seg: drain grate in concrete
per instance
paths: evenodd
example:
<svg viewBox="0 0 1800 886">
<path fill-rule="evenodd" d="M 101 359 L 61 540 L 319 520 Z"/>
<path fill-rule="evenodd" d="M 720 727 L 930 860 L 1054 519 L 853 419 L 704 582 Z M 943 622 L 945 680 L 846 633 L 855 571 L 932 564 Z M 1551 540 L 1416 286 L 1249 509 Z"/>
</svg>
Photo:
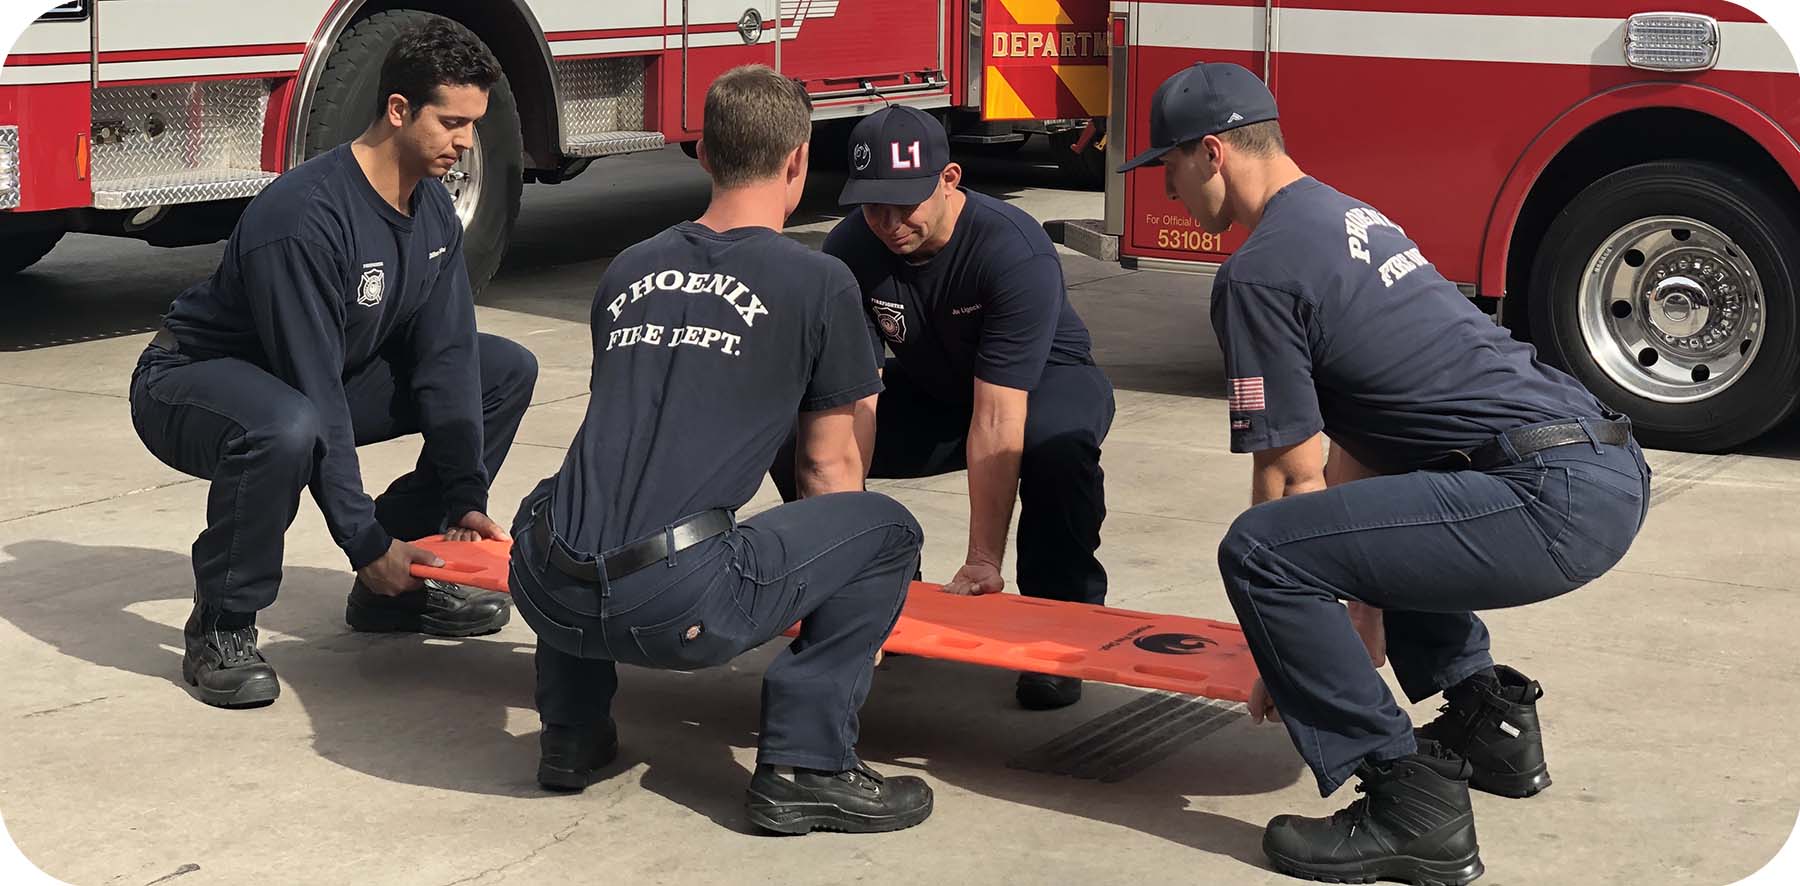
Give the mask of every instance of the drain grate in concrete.
<svg viewBox="0 0 1800 886">
<path fill-rule="evenodd" d="M 1008 761 L 1008 767 L 1112 783 L 1122 781 L 1247 715 L 1244 705 L 1165 692 L 1152 692 L 1091 720 L 1049 742 Z"/>
</svg>

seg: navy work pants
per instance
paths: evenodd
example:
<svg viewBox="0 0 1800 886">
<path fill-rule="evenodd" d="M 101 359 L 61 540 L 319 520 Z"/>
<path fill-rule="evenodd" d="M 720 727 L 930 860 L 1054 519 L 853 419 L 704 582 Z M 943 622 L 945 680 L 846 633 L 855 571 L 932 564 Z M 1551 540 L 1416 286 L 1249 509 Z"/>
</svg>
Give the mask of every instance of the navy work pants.
<svg viewBox="0 0 1800 886">
<path fill-rule="evenodd" d="M 552 563 L 534 528 L 549 515 L 550 479 L 523 501 L 515 525 L 509 584 L 518 612 L 538 632 L 536 704 L 543 724 L 579 728 L 606 722 L 618 684 L 616 663 L 677 671 L 719 666 L 801 624 L 800 632 L 768 668 L 763 681 L 759 764 L 841 771 L 855 766 L 860 710 L 870 688 L 874 658 L 896 622 L 921 553 L 922 529 L 903 505 L 881 494 L 862 492 L 825 495 L 771 508 L 725 532 L 636 572 L 595 583 L 571 577 Z M 563 548 L 568 556 L 586 562 L 593 555 Z M 565 544 L 552 530 L 550 544 Z"/>
<path fill-rule="evenodd" d="M 1417 750 L 1411 724 L 1376 671 L 1340 600 L 1354 600 L 1383 610 L 1387 656 L 1407 697 L 1416 703 L 1491 666 L 1488 631 L 1473 611 L 1518 606 L 1550 599 L 1586 584 L 1609 570 L 1627 552 L 1647 513 L 1650 473 L 1636 444 L 1616 446 L 1596 442 L 1591 440 L 1529 453 L 1488 471 L 1426 471 L 1371 478 L 1259 505 L 1239 516 L 1222 541 L 1217 558 L 1226 590 L 1272 700 L 1301 756 L 1315 774 L 1323 797 L 1334 792 L 1364 758 L 1391 759 Z"/>
<path fill-rule="evenodd" d="M 301 495 L 314 474 L 321 434 L 317 412 L 307 397 L 259 367 L 235 358 L 197 359 L 152 345 L 143 353 L 133 375 L 129 396 L 134 427 L 149 451 L 169 467 L 211 482 L 205 527 L 191 547 L 199 600 L 227 611 L 250 613 L 273 604 L 281 578 L 285 533 L 296 515 Z M 526 348 L 496 336 L 480 334 L 484 462 L 490 479 L 499 473 L 530 400 L 537 377 L 537 361 Z M 378 358 L 344 381 L 357 446 L 366 445 L 420 432 L 404 366 Z M 441 532 L 447 516 L 435 468 L 422 453 L 415 470 L 395 480 L 375 502 L 377 520 L 392 537 L 407 541 Z"/>
<path fill-rule="evenodd" d="M 1029 394 L 1023 453 L 1020 460 L 1017 583 L 1021 595 L 1099 605 L 1105 603 L 1107 576 L 1096 555 L 1105 513 L 1104 478 L 1100 463 L 1101 445 L 1109 431 L 1115 412 L 1113 388 L 1101 369 L 1092 365 L 1046 365 L 1039 385 Z M 966 469 L 966 451 L 972 404 L 945 402 L 919 389 L 897 359 L 888 359 L 883 372 L 884 389 L 877 406 L 877 438 L 870 471 L 872 479 L 910 479 L 934 476 Z M 797 499 L 794 439 L 790 439 L 777 456 L 770 473 L 785 502 Z"/>
</svg>

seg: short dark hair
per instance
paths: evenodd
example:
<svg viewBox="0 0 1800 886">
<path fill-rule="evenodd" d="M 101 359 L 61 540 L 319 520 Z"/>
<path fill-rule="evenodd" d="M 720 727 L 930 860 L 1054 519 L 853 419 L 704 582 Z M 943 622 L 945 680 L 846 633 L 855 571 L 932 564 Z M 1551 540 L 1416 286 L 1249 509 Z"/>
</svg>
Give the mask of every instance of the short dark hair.
<svg viewBox="0 0 1800 886">
<path fill-rule="evenodd" d="M 1267 120 L 1220 133 L 1219 138 L 1236 149 L 1250 155 L 1261 157 L 1277 156 L 1286 152 L 1284 139 L 1278 120 Z"/>
<path fill-rule="evenodd" d="M 702 137 L 713 179 L 720 187 L 735 187 L 779 174 L 787 154 L 810 141 L 812 132 L 812 102 L 801 85 L 763 64 L 739 66 L 723 73 L 709 86 L 705 99 Z"/>
<path fill-rule="evenodd" d="M 1222 141 L 1251 156 L 1264 157 L 1278 156 L 1286 153 L 1285 141 L 1278 121 L 1269 120 L 1221 132 L 1216 135 Z M 1202 139 L 1195 139 L 1176 145 L 1177 149 L 1188 155 L 1199 149 Z"/>
<path fill-rule="evenodd" d="M 446 18 L 433 16 L 403 31 L 389 51 L 382 65 L 376 112 L 377 120 L 385 114 L 389 98 L 396 93 L 404 97 L 415 119 L 424 106 L 435 100 L 439 86 L 475 86 L 488 91 L 501 79 L 502 71 L 500 63 L 471 31 Z"/>
</svg>

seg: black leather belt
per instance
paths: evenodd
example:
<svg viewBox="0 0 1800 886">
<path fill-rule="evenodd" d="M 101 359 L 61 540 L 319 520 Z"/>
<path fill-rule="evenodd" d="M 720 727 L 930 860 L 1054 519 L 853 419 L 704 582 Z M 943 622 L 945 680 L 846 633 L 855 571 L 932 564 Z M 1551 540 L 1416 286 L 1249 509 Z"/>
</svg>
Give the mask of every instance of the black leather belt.
<svg viewBox="0 0 1800 886">
<path fill-rule="evenodd" d="M 1466 453 L 1459 453 L 1467 462 L 1467 468 L 1482 471 L 1515 462 L 1514 458 L 1499 441 L 1503 437 L 1517 456 L 1521 457 L 1553 447 L 1597 441 L 1609 445 L 1626 445 L 1632 438 L 1630 421 L 1621 417 L 1616 419 L 1589 419 L 1585 428 L 1581 421 L 1574 419 L 1508 431 Z M 1590 439 L 1589 428 L 1594 435 Z"/>
<path fill-rule="evenodd" d="M 551 524 L 549 499 L 545 498 L 541 512 L 531 526 L 535 543 L 547 552 L 548 562 L 559 571 L 575 579 L 597 584 L 618 579 L 664 560 L 674 554 L 695 546 L 732 529 L 736 524 L 734 512 L 727 509 L 713 509 L 690 516 L 663 531 L 605 552 L 597 559 L 582 559 L 556 539 Z"/>
</svg>

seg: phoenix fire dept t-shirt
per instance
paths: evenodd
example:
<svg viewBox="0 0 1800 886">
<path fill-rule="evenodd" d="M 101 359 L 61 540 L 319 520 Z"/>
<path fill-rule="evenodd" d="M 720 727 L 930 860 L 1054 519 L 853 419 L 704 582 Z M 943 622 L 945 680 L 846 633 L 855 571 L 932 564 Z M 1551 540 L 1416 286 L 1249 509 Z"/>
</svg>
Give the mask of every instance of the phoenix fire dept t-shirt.
<svg viewBox="0 0 1800 886">
<path fill-rule="evenodd" d="M 855 274 L 862 291 L 872 346 L 878 355 L 886 344 L 914 380 L 932 395 L 947 402 L 966 403 L 973 399 L 973 379 L 1027 391 L 1034 390 L 1046 365 L 1091 365 L 1090 334 L 1067 298 L 1060 260 L 1050 239 L 1039 224 L 1017 207 L 965 188 L 966 201 L 948 244 L 937 254 L 917 265 L 894 254 L 870 231 L 861 211 L 851 212 L 829 235 L 822 250 L 843 260 Z"/>
<path fill-rule="evenodd" d="M 761 227 L 718 232 L 688 221 L 621 252 L 602 277 L 592 310 L 593 363 L 588 411 L 556 479 L 553 524 L 565 543 L 594 555 L 648 535 L 703 509 L 740 507 L 753 496 L 800 413 L 832 409 L 881 392 L 854 278 L 841 262 Z"/>
<path fill-rule="evenodd" d="M 1215 276 L 1210 315 L 1226 361 L 1232 451 L 1249 452 L 1297 444 L 1322 431 L 1366 465 L 1384 471 L 1409 470 L 1513 428 L 1534 422 L 1603 415 L 1604 407 L 1574 379 L 1537 361 L 1534 348 L 1511 337 L 1438 272 L 1399 226 L 1378 211 L 1310 177 L 1283 188 L 1267 205 L 1261 224 Z"/>
</svg>

